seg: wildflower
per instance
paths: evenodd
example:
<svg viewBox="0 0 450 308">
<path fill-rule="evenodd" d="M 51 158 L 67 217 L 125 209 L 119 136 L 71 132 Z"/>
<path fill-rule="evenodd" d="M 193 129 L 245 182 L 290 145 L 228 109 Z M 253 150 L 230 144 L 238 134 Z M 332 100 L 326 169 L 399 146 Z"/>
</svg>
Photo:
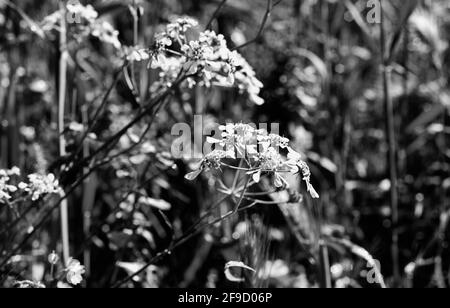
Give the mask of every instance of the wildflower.
<svg viewBox="0 0 450 308">
<path fill-rule="evenodd" d="M 16 167 L 14 167 L 7 172 L 9 176 L 14 176 L 12 175 L 19 176 L 20 176 L 21 172 L 19 168 L 15 166 Z"/>
<path fill-rule="evenodd" d="M 303 181 L 306 183 L 307 190 L 313 198 L 319 198 L 318 194 L 311 183 L 311 173 L 309 167 L 298 152 L 294 151 L 289 145 L 289 139 L 283 137 L 276 134 L 270 134 L 265 130 L 257 129 L 250 125 L 246 124 L 227 124 L 218 128 L 222 131 L 222 139 L 207 138 L 207 142 L 223 149 L 216 149 L 204 157 L 199 169 L 185 176 L 189 180 L 193 180 L 203 171 L 210 169 L 220 169 L 224 164 L 225 159 L 245 158 L 249 166 L 249 170 L 246 174 L 250 175 L 255 183 L 259 183 L 261 178 L 262 174 L 269 174 L 273 176 L 273 183 L 275 187 L 280 188 L 289 186 L 287 182 L 281 174 L 286 173 L 296 174 L 301 173 Z M 280 152 L 280 149 L 287 151 L 287 157 L 283 156 Z"/>
<path fill-rule="evenodd" d="M 222 53 L 219 52 L 218 55 L 221 56 L 228 55 L 228 52 L 227 43 L 223 35 L 221 34 L 217 34 L 213 31 L 207 30 L 204 32 L 200 33 L 199 40 L 202 43 L 204 43 L 213 48 L 217 51 L 222 51 Z"/>
<path fill-rule="evenodd" d="M 154 92 L 164 90 L 172 86 L 172 85 L 176 80 L 179 74 L 180 68 L 184 64 L 184 59 L 176 57 L 168 57 L 160 56 L 157 61 L 152 60 L 152 68 L 158 68 L 161 70 L 159 74 L 159 80 L 151 85 L 151 91 Z"/>
<path fill-rule="evenodd" d="M 155 36 L 155 42 L 156 46 L 158 49 L 162 49 L 168 47 L 170 47 L 173 43 L 171 37 L 165 32 L 161 33 L 160 33 Z"/>
<path fill-rule="evenodd" d="M 181 17 L 166 26 L 165 30 L 155 35 L 155 40 L 152 49 L 128 52 L 127 60 L 131 61 L 139 61 L 151 58 L 151 69 L 161 69 L 160 79 L 151 86 L 152 91 L 166 90 L 180 77 L 180 73 L 185 73 L 187 78 L 181 86 L 191 88 L 197 85 L 208 87 L 214 86 L 223 87 L 236 87 L 241 94 L 246 94 L 250 100 L 259 106 L 265 102 L 259 95 L 263 85 L 256 77 L 256 73 L 242 56 L 236 51 L 232 51 L 227 47 L 227 43 L 223 35 L 208 30 L 200 33 L 197 40 L 188 40 L 186 33 L 189 29 L 197 26 L 199 22 L 188 17 Z"/>
<path fill-rule="evenodd" d="M 188 60 L 183 67 L 188 71 L 187 74 L 189 75 L 199 73 L 208 66 L 208 62 L 213 55 L 214 51 L 210 46 L 203 44 L 198 41 L 192 41 L 187 44 L 183 45 L 181 49 L 184 54 Z M 202 72 L 209 75 L 207 77 L 208 80 L 212 79 L 212 75 L 206 70 Z"/>
<path fill-rule="evenodd" d="M 8 188 L 5 183 L 0 180 L 0 203 L 4 202 L 10 199 L 11 199 L 11 195 L 9 193 Z"/>
<path fill-rule="evenodd" d="M 303 161 L 300 161 L 298 164 L 299 167 L 302 172 L 303 178 L 307 186 L 307 191 L 311 194 L 312 198 L 317 199 L 319 198 L 319 194 L 316 191 L 312 185 L 310 181 L 311 175 L 310 169 L 308 165 Z"/>
<path fill-rule="evenodd" d="M 66 269 L 67 275 L 66 273 L 66 278 L 69 283 L 73 285 L 77 285 L 81 283 L 83 281 L 83 277 L 82 276 L 85 272 L 85 267 L 81 265 L 81 264 L 78 260 L 71 258 L 70 258 Z"/>
<path fill-rule="evenodd" d="M 120 49 L 122 45 L 121 44 L 118 37 L 120 33 L 116 30 L 114 28 L 111 24 L 105 21 L 97 21 L 91 24 L 91 35 L 98 38 L 101 41 L 108 44 L 112 45 L 115 49 Z"/>
<path fill-rule="evenodd" d="M 264 85 L 256 78 L 256 73 L 250 65 L 239 53 L 236 52 L 231 55 L 232 57 L 232 62 L 237 69 L 234 74 L 236 81 L 236 85 L 241 92 L 242 93 L 247 93 L 251 101 L 257 105 L 261 105 L 264 104 L 264 100 L 259 96 L 260 92 Z"/>
<path fill-rule="evenodd" d="M 96 37 L 101 41 L 105 43 L 110 44 L 116 49 L 120 49 L 122 46 L 118 38 L 119 34 L 109 22 L 103 20 L 99 20 L 99 15 L 92 5 L 87 5 L 85 6 L 80 3 L 67 3 L 67 16 L 71 16 L 68 21 L 71 26 L 69 29 L 74 38 L 80 41 L 84 38 L 90 35 Z M 54 30 L 60 31 L 61 13 L 62 12 L 58 11 L 44 18 L 42 25 L 42 29 L 48 32 Z"/>
<path fill-rule="evenodd" d="M 20 183 L 20 188 L 30 193 L 32 197 L 32 201 L 37 201 L 41 196 L 49 194 L 55 194 L 60 192 L 59 182 L 58 182 L 53 174 L 50 174 L 46 176 L 41 175 L 37 174 L 32 174 L 28 176 L 29 183 L 28 185 L 24 183 Z"/>
<path fill-rule="evenodd" d="M 175 39 L 180 39 L 184 38 L 187 30 L 191 28 L 198 26 L 198 22 L 196 20 L 189 17 L 181 17 L 175 19 L 174 22 L 170 23 L 167 27 L 167 32 L 169 36 Z"/>
<path fill-rule="evenodd" d="M 312 185 L 310 181 L 311 177 L 311 174 L 309 166 L 302 160 L 300 154 L 289 148 L 289 152 L 288 157 L 289 161 L 287 162 L 291 169 L 291 172 L 295 174 L 301 172 L 303 176 L 303 180 L 304 180 L 307 186 L 307 190 L 311 195 L 311 196 L 316 199 L 320 197 Z"/>
<path fill-rule="evenodd" d="M 147 49 L 143 49 L 139 47 L 125 47 L 124 50 L 126 59 L 131 62 L 139 62 L 144 61 L 150 59 L 150 55 Z"/>
<path fill-rule="evenodd" d="M 205 156 L 204 162 L 207 167 L 210 168 L 215 169 L 219 169 L 220 167 L 220 163 L 223 159 L 230 158 L 235 158 L 234 153 L 235 152 L 228 152 L 220 150 L 214 150 L 214 151 Z"/>
<path fill-rule="evenodd" d="M 0 203 L 4 203 L 12 198 L 11 194 L 17 192 L 18 188 L 14 185 L 10 184 L 10 181 L 11 177 L 16 176 L 20 176 L 20 169 L 16 167 L 12 167 L 14 168 L 7 170 L 1 169 L 0 172 Z"/>
<path fill-rule="evenodd" d="M 67 6 L 68 15 L 77 16 L 78 16 L 90 22 L 94 21 L 98 18 L 98 14 L 94 7 L 90 5 L 84 6 L 80 3 L 76 3 L 68 3 Z"/>
</svg>

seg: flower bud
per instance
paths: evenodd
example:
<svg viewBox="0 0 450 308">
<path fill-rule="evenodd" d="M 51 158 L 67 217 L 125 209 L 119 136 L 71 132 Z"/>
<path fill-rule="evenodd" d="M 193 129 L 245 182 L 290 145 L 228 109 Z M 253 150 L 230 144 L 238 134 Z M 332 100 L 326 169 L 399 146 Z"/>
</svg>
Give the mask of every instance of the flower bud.
<svg viewBox="0 0 450 308">
<path fill-rule="evenodd" d="M 54 250 L 48 257 L 48 262 L 53 265 L 56 265 L 59 261 L 59 257 Z"/>
</svg>

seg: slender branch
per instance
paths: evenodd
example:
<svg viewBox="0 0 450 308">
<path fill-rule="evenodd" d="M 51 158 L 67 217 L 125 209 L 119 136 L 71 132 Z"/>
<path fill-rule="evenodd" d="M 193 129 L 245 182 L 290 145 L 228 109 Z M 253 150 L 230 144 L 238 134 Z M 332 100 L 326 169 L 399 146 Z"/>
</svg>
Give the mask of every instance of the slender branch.
<svg viewBox="0 0 450 308">
<path fill-rule="evenodd" d="M 84 133 L 82 136 L 77 149 L 73 156 L 77 156 L 83 149 L 83 144 L 86 139 L 88 136 L 93 130 L 98 122 L 101 113 L 107 105 L 109 97 L 110 96 L 120 77 L 123 71 L 122 67 L 115 73 L 113 81 L 109 88 L 107 90 L 103 97 L 102 101 L 99 106 L 95 113 L 91 123 L 88 128 Z"/>
<path fill-rule="evenodd" d="M 107 149 L 123 136 L 126 132 L 147 115 L 151 113 L 156 114 L 162 106 L 161 102 L 171 95 L 172 90 L 179 86 L 188 76 L 185 76 L 180 78 L 168 89 L 162 94 L 151 101 L 146 107 L 142 109 L 140 113 L 133 118 L 129 123 L 118 132 L 112 136 L 106 141 L 87 158 L 82 161 L 87 162 L 91 160 L 100 153 Z M 154 121 L 150 121 L 151 124 Z"/>
<path fill-rule="evenodd" d="M 225 5 L 228 0 L 222 0 L 222 2 L 220 3 L 211 17 L 205 28 L 207 30 L 211 28 L 213 22 L 217 17 L 219 13 Z"/>
<path fill-rule="evenodd" d="M 156 262 L 169 255 L 176 249 L 191 239 L 196 236 L 205 229 L 220 222 L 224 221 L 239 212 L 239 208 L 242 203 L 244 199 L 245 189 L 244 189 L 240 198 L 234 210 L 230 211 L 226 214 L 220 217 L 197 228 L 189 228 L 194 230 L 192 232 L 188 232 L 173 242 L 168 249 L 158 254 L 148 262 L 139 270 L 113 285 L 112 288 L 118 288 L 120 287 L 145 271 L 149 267 Z M 246 187 L 249 181 L 250 181 L 250 177 L 248 177 L 245 185 Z"/>
<path fill-rule="evenodd" d="M 264 31 L 266 25 L 271 15 L 272 10 L 274 6 L 273 4 L 273 0 L 268 0 L 267 3 L 267 7 L 261 24 L 257 33 L 255 37 L 247 42 L 239 46 L 234 48 L 233 50 L 238 50 L 248 46 L 253 43 L 257 41 L 262 35 Z M 281 2 L 280 0 L 279 2 L 275 4 L 277 4 Z"/>
<path fill-rule="evenodd" d="M 20 214 L 19 216 L 6 226 L 0 230 L 0 237 L 3 237 L 7 232 L 13 228 L 20 222 L 24 219 L 25 219 L 26 215 L 33 209 L 35 205 L 33 204 L 29 205 L 26 210 L 21 213 Z"/>
<path fill-rule="evenodd" d="M 194 224 L 185 231 L 185 234 L 189 234 L 196 230 L 201 223 L 206 219 L 209 218 L 212 212 L 213 211 L 218 208 L 221 204 L 231 197 L 230 195 L 227 195 L 221 198 L 211 206 L 209 208 Z"/>
<path fill-rule="evenodd" d="M 12 2 L 8 0 L 2 0 L 3 3 L 8 6 L 20 16 L 28 25 L 30 30 L 35 33 L 42 38 L 47 38 L 46 33 L 40 28 L 38 24 L 31 19 L 21 8 Z"/>
</svg>

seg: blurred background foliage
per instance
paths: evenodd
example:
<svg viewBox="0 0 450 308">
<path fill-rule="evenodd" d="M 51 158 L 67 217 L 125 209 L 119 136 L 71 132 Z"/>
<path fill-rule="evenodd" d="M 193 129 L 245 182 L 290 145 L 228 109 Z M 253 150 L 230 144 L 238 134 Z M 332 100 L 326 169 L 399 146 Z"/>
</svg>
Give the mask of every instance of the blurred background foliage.
<svg viewBox="0 0 450 308">
<path fill-rule="evenodd" d="M 449 127 L 450 93 L 450 2 L 443 0 L 383 1 L 391 74 L 390 86 L 394 107 L 398 171 L 399 222 L 392 224 L 389 192 L 391 187 L 388 172 L 386 135 L 379 25 L 366 23 L 366 0 L 283 0 L 275 3 L 261 36 L 240 51 L 257 72 L 257 76 L 264 84 L 265 105 L 255 106 L 229 89 L 196 89 L 175 95 L 159 114 L 142 144 L 95 172 L 70 199 L 71 250 L 87 267 L 87 287 L 106 287 L 125 277 L 169 247 L 172 239 L 181 236 L 206 208 L 219 198 L 211 179 L 206 177 L 189 184 L 184 178 L 191 162 L 174 159 L 170 153 L 172 124 L 179 122 L 193 123 L 193 114 L 203 114 L 205 122 L 226 122 L 281 123 L 281 130 L 308 159 L 321 200 L 313 202 L 305 197 L 298 202 L 277 206 L 258 206 L 241 215 L 208 228 L 151 266 L 127 285 L 149 287 L 211 287 L 238 286 L 225 278 L 224 263 L 238 259 L 254 268 L 267 268 L 266 275 L 246 278 L 241 286 L 314 287 L 322 285 L 316 262 L 310 255 L 319 238 L 330 237 L 351 241 L 365 248 L 377 259 L 389 286 L 416 287 L 448 287 L 450 283 L 449 212 L 450 170 Z M 17 166 L 29 172 L 56 172 L 65 159 L 58 156 L 57 112 L 58 38 L 39 32 L 39 22 L 58 8 L 57 1 L 16 0 L 14 8 L 0 0 L 0 168 Z M 70 154 L 81 137 L 76 124 L 85 124 L 98 107 L 106 90 L 113 83 L 120 57 L 114 49 L 93 38 L 80 42 L 70 41 L 69 82 L 66 136 Z M 141 91 L 137 95 L 130 90 L 125 79 L 120 77 L 109 99 L 108 108 L 83 146 L 87 154 L 129 122 L 134 111 L 152 95 L 149 87 L 158 76 L 142 63 L 134 74 Z M 222 0 L 150 0 L 138 2 L 144 8 L 139 20 L 139 46 L 150 46 L 155 33 L 175 15 L 189 15 L 199 19 L 201 25 L 206 25 Z M 267 8 L 267 2 L 260 0 L 227 0 L 210 26 L 225 36 L 230 46 L 239 46 L 255 38 Z M 14 261 L 1 271 L 6 286 L 10 278 L 29 275 L 42 281 L 47 255 L 58 246 L 58 219 L 56 213 Z M 368 264 L 342 245 L 329 245 L 329 257 L 333 287 L 378 287 L 367 283 Z M 89 1 L 103 17 L 116 27 L 123 45 L 134 45 L 132 1 Z M 399 233 L 399 263 L 401 282 L 394 278 L 391 250 L 393 229 Z M 146 129 L 144 122 L 137 125 L 116 145 L 111 154 L 119 153 Z M 19 224 L 14 232 L 21 234 L 47 204 L 41 204 L 24 214 L 31 216 Z M 13 246 L 15 235 L 2 233 L 0 247 L 5 252 Z M 83 170 L 76 170 L 62 177 L 64 185 L 71 186 Z M 12 218 L 7 209 L 0 208 L 1 226 Z M 153 200 L 144 204 L 139 201 L 143 194 Z M 217 211 L 218 215 L 233 204 L 224 204 Z"/>
</svg>

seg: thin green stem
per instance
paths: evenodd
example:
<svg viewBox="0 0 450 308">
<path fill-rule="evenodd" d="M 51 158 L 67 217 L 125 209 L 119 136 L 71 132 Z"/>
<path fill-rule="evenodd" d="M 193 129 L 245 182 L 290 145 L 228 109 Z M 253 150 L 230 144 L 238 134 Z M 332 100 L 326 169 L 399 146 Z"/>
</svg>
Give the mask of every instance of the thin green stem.
<svg viewBox="0 0 450 308">
<path fill-rule="evenodd" d="M 67 27 L 65 18 L 61 18 L 60 23 L 60 52 L 59 75 L 59 93 L 58 116 L 59 142 L 59 150 L 61 158 L 66 156 L 66 142 L 64 134 L 64 123 L 65 109 L 67 85 L 67 62 L 68 58 L 67 41 Z M 69 231 L 68 204 L 67 199 L 63 199 L 60 206 L 62 242 L 64 263 L 67 264 L 70 256 Z M 64 1 L 60 1 L 59 5 L 61 14 L 61 16 L 66 16 L 66 7 Z"/>
<path fill-rule="evenodd" d="M 382 72 L 384 99 L 386 132 L 388 144 L 388 156 L 389 176 L 391 184 L 390 191 L 390 198 L 392 227 L 392 244 L 391 249 L 394 281 L 395 285 L 399 285 L 401 280 L 399 260 L 399 250 L 398 243 L 399 239 L 398 228 L 399 219 L 398 202 L 398 190 L 397 167 L 396 147 L 395 128 L 395 119 L 394 110 L 391 92 L 391 70 L 389 61 L 390 57 L 387 53 L 386 43 L 387 43 L 384 20 L 385 17 L 383 7 L 381 7 L 380 40 L 381 48 L 382 66 L 381 64 Z"/>
</svg>

